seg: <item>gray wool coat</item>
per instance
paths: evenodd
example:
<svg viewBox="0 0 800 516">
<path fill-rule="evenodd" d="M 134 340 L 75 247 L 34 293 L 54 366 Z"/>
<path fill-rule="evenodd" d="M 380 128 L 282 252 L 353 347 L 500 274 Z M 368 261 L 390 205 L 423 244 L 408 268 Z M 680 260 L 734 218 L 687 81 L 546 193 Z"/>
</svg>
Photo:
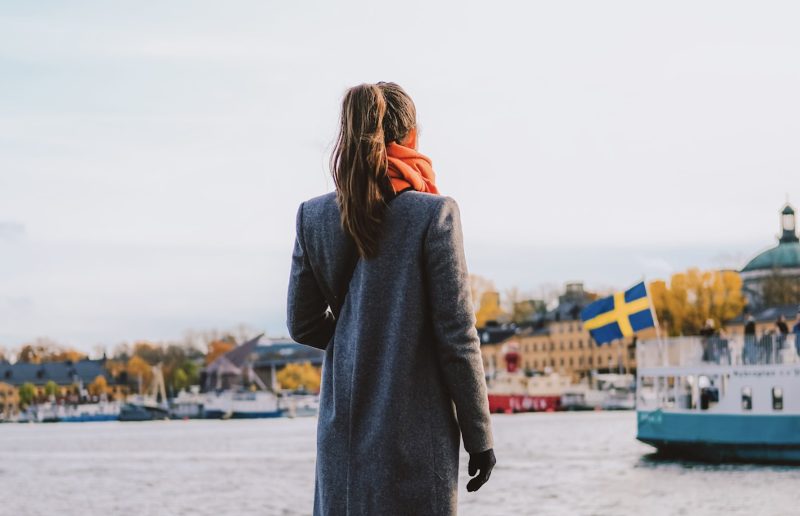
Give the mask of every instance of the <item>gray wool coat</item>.
<svg viewBox="0 0 800 516">
<path fill-rule="evenodd" d="M 468 452 L 481 452 L 493 447 L 485 379 L 464 254 L 458 205 L 452 198 L 410 191 L 397 196 L 388 206 L 377 257 L 359 260 L 347 287 L 355 246 L 341 228 L 339 212 L 334 192 L 303 202 L 298 211 L 288 297 L 287 325 L 295 341 L 325 350 L 317 434 L 317 452 L 314 515 L 443 515 L 456 513 L 460 436 Z"/>
</svg>

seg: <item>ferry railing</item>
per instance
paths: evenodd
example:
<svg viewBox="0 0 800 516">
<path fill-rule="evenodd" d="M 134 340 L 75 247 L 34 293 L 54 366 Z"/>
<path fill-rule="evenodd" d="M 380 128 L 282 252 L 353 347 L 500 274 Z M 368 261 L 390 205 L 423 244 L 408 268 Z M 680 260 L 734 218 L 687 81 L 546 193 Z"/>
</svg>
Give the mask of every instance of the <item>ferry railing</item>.
<svg viewBox="0 0 800 516">
<path fill-rule="evenodd" d="M 642 368 L 699 366 L 706 365 L 731 365 L 740 366 L 800 363 L 800 341 L 797 334 L 791 333 L 786 335 L 775 334 L 758 336 L 747 335 L 702 337 L 698 336 L 686 337 L 676 337 L 642 341 L 637 344 L 637 367 Z"/>
</svg>

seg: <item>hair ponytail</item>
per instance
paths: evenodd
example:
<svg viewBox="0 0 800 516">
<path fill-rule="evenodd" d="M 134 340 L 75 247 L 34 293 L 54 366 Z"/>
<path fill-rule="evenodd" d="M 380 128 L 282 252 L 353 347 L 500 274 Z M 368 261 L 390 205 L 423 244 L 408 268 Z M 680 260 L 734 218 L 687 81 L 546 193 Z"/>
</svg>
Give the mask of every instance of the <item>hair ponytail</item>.
<svg viewBox="0 0 800 516">
<path fill-rule="evenodd" d="M 342 107 L 339 135 L 331 158 L 331 168 L 341 215 L 342 228 L 354 238 L 360 257 L 369 258 L 377 254 L 378 243 L 386 207 L 385 198 L 393 192 L 387 174 L 386 143 L 401 140 L 415 125 L 415 109 L 410 98 L 398 85 L 391 83 L 361 84 L 352 88 L 345 94 Z"/>
</svg>

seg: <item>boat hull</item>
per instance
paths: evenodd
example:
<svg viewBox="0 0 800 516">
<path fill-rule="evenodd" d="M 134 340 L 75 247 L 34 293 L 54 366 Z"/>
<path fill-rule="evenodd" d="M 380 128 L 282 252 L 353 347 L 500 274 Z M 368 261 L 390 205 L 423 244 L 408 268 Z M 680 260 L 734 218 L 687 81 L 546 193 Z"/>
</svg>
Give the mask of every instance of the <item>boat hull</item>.
<svg viewBox="0 0 800 516">
<path fill-rule="evenodd" d="M 796 415 L 679 413 L 656 410 L 647 412 L 638 412 L 637 422 L 638 426 L 637 439 L 655 447 L 661 455 L 717 462 L 752 462 L 800 464 L 800 415 Z"/>
<path fill-rule="evenodd" d="M 67 416 L 59 419 L 59 422 L 72 423 L 91 422 L 95 422 L 116 421 L 120 418 L 118 414 L 82 414 L 74 416 Z"/>
<path fill-rule="evenodd" d="M 151 421 L 158 420 L 165 420 L 169 418 L 169 413 L 165 408 L 129 404 L 124 406 L 123 405 L 117 420 L 124 422 Z"/>
<path fill-rule="evenodd" d="M 281 417 L 283 414 L 281 410 L 258 412 L 237 412 L 227 413 L 217 410 L 207 410 L 205 413 L 205 419 L 259 419 Z"/>
<path fill-rule="evenodd" d="M 552 412 L 561 409 L 561 396 L 541 396 L 519 395 L 493 394 L 491 392 L 488 396 L 490 412 L 504 414 L 524 412 Z"/>
</svg>

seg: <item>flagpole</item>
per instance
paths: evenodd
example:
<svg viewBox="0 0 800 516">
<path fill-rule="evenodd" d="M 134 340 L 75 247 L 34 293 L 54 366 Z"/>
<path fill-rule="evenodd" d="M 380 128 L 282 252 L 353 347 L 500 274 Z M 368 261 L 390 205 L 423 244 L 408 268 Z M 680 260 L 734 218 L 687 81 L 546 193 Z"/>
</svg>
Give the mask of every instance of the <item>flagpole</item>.
<svg viewBox="0 0 800 516">
<path fill-rule="evenodd" d="M 652 318 L 653 318 L 659 350 L 659 354 L 661 358 L 662 366 L 666 366 L 667 364 L 665 350 L 665 346 L 663 340 L 659 321 L 656 313 L 654 304 L 647 281 L 643 279 L 643 281 L 648 299 Z"/>
</svg>

